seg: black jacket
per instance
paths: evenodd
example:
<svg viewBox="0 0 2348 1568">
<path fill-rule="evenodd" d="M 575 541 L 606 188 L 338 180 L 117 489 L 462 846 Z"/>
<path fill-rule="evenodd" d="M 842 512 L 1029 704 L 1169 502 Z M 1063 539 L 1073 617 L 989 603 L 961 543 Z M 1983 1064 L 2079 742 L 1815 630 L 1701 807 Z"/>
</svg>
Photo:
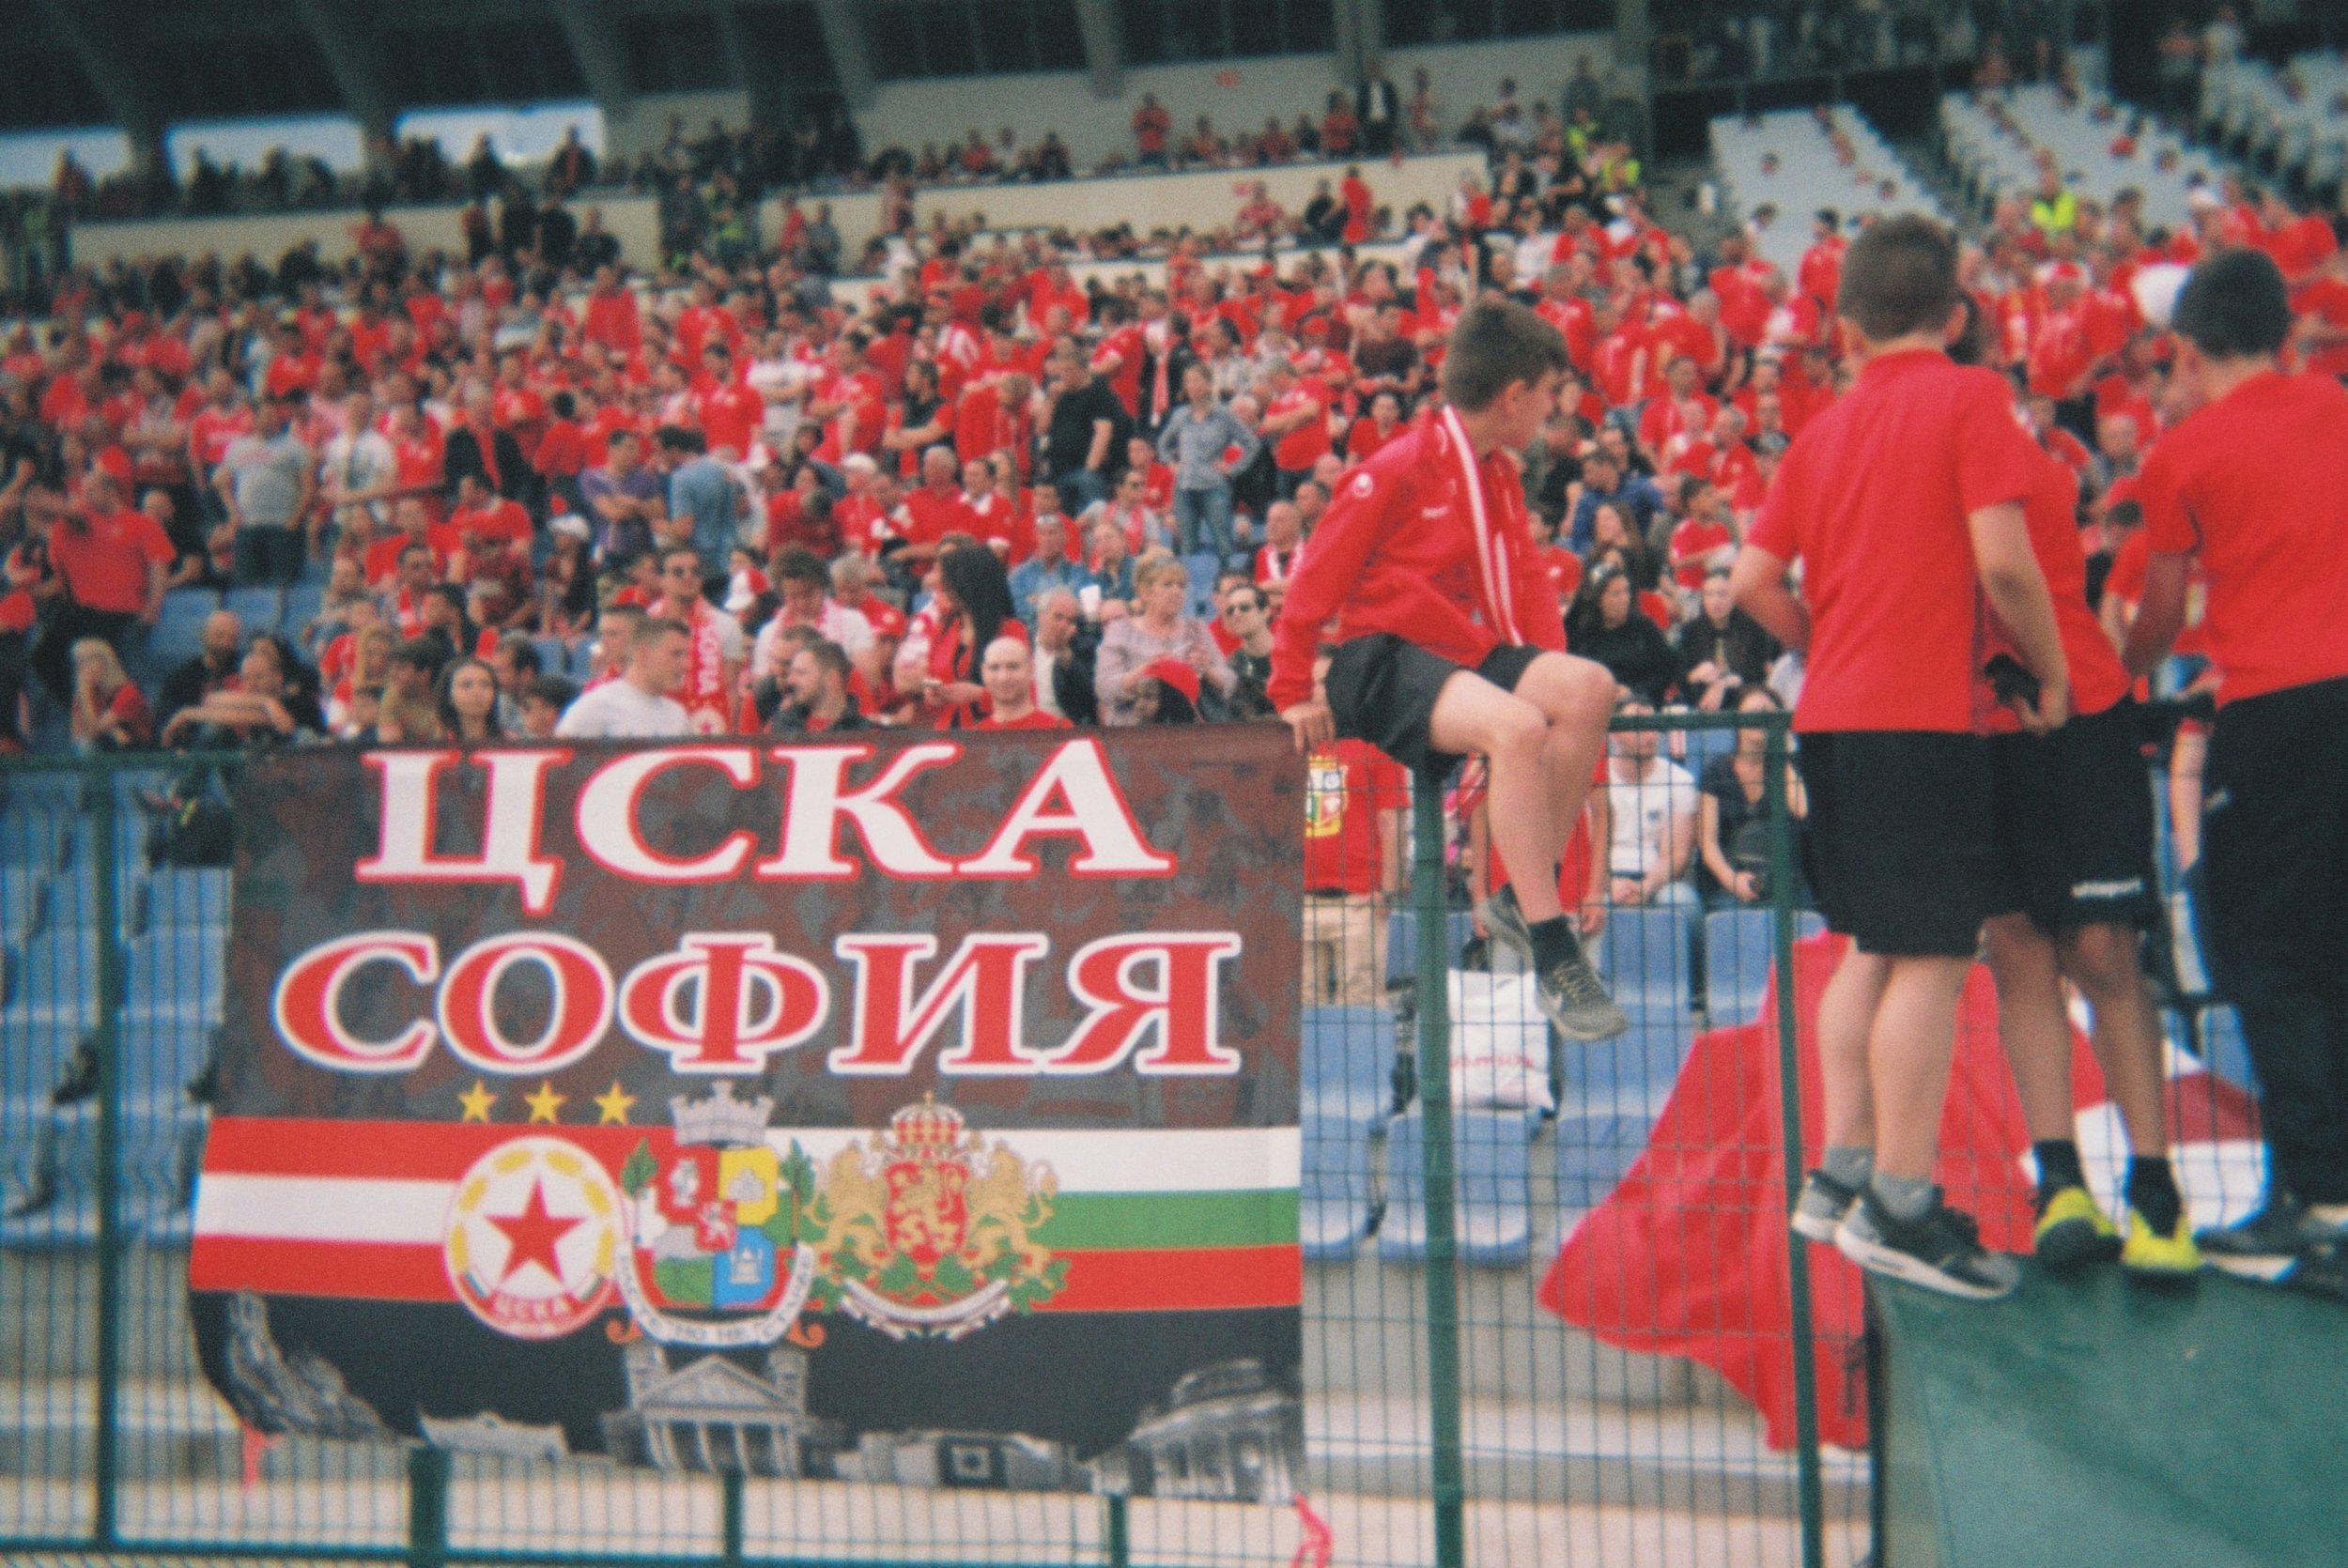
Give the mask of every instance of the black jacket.
<svg viewBox="0 0 2348 1568">
<path fill-rule="evenodd" d="M 494 454 L 497 467 L 497 483 L 491 486 L 477 436 L 469 425 L 461 425 L 447 436 L 444 447 L 443 484 L 453 492 L 460 477 L 471 472 L 502 497 L 521 500 L 527 504 L 534 502 L 536 476 L 511 433 L 501 430 L 494 434 Z"/>
<path fill-rule="evenodd" d="M 1088 629 L 1080 630 L 1072 641 L 1067 657 L 1055 661 L 1052 675 L 1054 694 L 1060 712 L 1073 725 L 1089 727 L 1099 724 L 1098 703 L 1095 684 L 1097 639 Z"/>
</svg>

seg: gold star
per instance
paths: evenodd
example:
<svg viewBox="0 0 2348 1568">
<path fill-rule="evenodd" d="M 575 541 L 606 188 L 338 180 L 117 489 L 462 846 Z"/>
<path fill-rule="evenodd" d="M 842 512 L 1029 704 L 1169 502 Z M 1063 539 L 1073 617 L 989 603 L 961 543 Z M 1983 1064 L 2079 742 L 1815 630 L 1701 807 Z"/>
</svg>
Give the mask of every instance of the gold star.
<svg viewBox="0 0 2348 1568">
<path fill-rule="evenodd" d="M 626 1125 L 628 1112 L 637 1101 L 637 1097 L 626 1094 L 616 1079 L 606 1095 L 595 1098 L 593 1101 L 599 1110 L 598 1123 Z"/>
<path fill-rule="evenodd" d="M 543 1082 L 537 1093 L 523 1097 L 525 1103 L 529 1108 L 529 1123 L 556 1123 L 556 1112 L 565 1101 L 567 1097 L 555 1093 L 548 1083 Z"/>
<path fill-rule="evenodd" d="M 494 1092 L 487 1090 L 482 1081 L 477 1079 L 471 1089 L 458 1097 L 462 1110 L 461 1120 L 465 1122 L 487 1122 L 497 1097 Z"/>
</svg>

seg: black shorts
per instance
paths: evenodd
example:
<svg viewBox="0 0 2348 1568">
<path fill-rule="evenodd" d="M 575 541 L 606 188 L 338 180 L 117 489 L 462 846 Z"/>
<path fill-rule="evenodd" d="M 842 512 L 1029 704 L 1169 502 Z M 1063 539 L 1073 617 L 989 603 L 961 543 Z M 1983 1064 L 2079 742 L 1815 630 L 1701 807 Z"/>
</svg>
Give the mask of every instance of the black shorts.
<svg viewBox="0 0 2348 1568">
<path fill-rule="evenodd" d="M 2050 735 L 2003 734 L 1991 737 L 2001 883 L 1999 913 L 2020 910 L 2049 934 L 2107 921 L 2144 927 L 2161 914 L 2154 861 L 2155 816 L 2148 768 L 2141 751 L 2142 722 L 2133 699 L 2124 699 L 2097 714 L 2073 717 Z"/>
<path fill-rule="evenodd" d="M 1413 772 L 1432 762 L 1446 766 L 1455 760 L 1432 750 L 1428 729 L 1436 699 L 1451 676 L 1465 668 L 1423 649 L 1394 633 L 1378 633 L 1347 640 L 1333 654 L 1324 684 L 1338 735 L 1367 741 Z M 1472 672 L 1504 691 L 1512 692 L 1543 649 L 1506 644 L 1495 647 Z"/>
<path fill-rule="evenodd" d="M 1876 955 L 1968 957 L 1976 951 L 1981 922 L 1996 911 L 2001 877 L 1993 837 L 1992 774 L 1987 737 L 1953 732 L 1887 731 L 1813 731 L 1800 733 L 1798 763 L 1808 799 L 1810 830 L 1803 837 L 1807 874 L 1830 930 L 1850 936 L 1861 950 Z"/>
</svg>

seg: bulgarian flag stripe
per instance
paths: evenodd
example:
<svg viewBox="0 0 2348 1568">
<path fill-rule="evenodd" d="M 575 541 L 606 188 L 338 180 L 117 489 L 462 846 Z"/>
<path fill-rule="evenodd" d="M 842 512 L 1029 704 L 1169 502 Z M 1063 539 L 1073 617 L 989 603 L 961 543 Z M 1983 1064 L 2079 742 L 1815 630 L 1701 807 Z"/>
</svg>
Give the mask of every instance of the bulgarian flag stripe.
<svg viewBox="0 0 2348 1568">
<path fill-rule="evenodd" d="M 415 1302 L 457 1302 L 443 1253 L 457 1181 L 483 1154 L 517 1135 L 556 1136 L 574 1144 L 614 1175 L 641 1143 L 661 1153 L 674 1144 L 667 1127 L 565 1127 L 220 1117 L 214 1124 L 196 1193 L 190 1280 L 193 1289 Z M 1295 1128 L 1197 1131 L 1011 1131 L 996 1135 L 1034 1166 L 1049 1165 L 1058 1185 L 1051 1216 L 1031 1237 L 1067 1266 L 1064 1284 L 1038 1312 L 1200 1311 L 1290 1307 L 1302 1301 Z M 770 1129 L 770 1141 L 785 1151 L 795 1140 L 818 1165 L 868 1131 Z"/>
</svg>

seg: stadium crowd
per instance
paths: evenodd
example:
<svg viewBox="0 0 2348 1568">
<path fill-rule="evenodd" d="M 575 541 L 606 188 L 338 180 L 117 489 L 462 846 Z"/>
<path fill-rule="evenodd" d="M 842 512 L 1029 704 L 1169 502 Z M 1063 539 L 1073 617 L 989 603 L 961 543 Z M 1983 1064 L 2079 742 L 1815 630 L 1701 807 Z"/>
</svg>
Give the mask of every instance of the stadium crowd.
<svg viewBox="0 0 2348 1568">
<path fill-rule="evenodd" d="M 1074 278 L 1070 244 L 905 224 L 901 272 L 857 309 L 834 303 L 803 226 L 765 249 L 699 248 L 669 287 L 639 286 L 594 220 L 492 238 L 471 257 L 410 257 L 394 224 L 372 216 L 347 270 L 296 254 L 276 270 L 168 261 L 66 278 L 43 325 L 14 325 L 0 347 L 0 737 L 8 746 L 424 742 L 444 736 L 1209 721 L 1265 716 L 1267 653 L 1290 574 L 1350 471 L 1429 412 L 1448 329 L 1466 300 L 1494 293 L 1528 302 L 1564 333 L 1574 369 L 1521 470 L 1574 649 L 1604 663 L 1636 702 L 1714 710 L 1792 700 L 1800 667 L 1730 603 L 1724 571 L 1790 440 L 1848 385 L 1833 301 L 1846 226 L 1823 211 L 1795 277 L 1772 269 L 1734 228 L 1700 249 L 1647 214 L 1626 150 L 1513 105 L 1491 173 L 1441 212 L 1413 211 L 1402 266 L 1354 255 L 1375 199 L 1353 174 L 1332 245 L 1216 255 L 1206 236 L 1175 242 L 1159 283 Z M 2036 438 L 2077 476 L 2094 599 L 2117 630 L 2144 561 L 2130 484 L 2162 423 L 2164 346 L 2130 290 L 2141 270 L 2233 246 L 2264 249 L 2293 283 L 2309 367 L 2348 370 L 2348 277 L 2325 220 L 2233 185 L 2185 232 L 2144 231 L 2127 201 L 2002 206 L 1965 249 L 1965 275 Z M 1668 757 L 1617 759 L 1646 806 L 1618 814 L 1613 891 L 1619 899 L 1752 899 L 1759 868 L 1736 850 L 1761 794 L 1757 758 L 1734 755 L 1691 773 Z M 146 644 L 175 587 L 289 588 L 285 624 L 257 630 L 219 610 L 184 663 L 155 669 Z M 1287 238 L 1298 226 L 1243 211 L 1240 230 Z"/>
</svg>

